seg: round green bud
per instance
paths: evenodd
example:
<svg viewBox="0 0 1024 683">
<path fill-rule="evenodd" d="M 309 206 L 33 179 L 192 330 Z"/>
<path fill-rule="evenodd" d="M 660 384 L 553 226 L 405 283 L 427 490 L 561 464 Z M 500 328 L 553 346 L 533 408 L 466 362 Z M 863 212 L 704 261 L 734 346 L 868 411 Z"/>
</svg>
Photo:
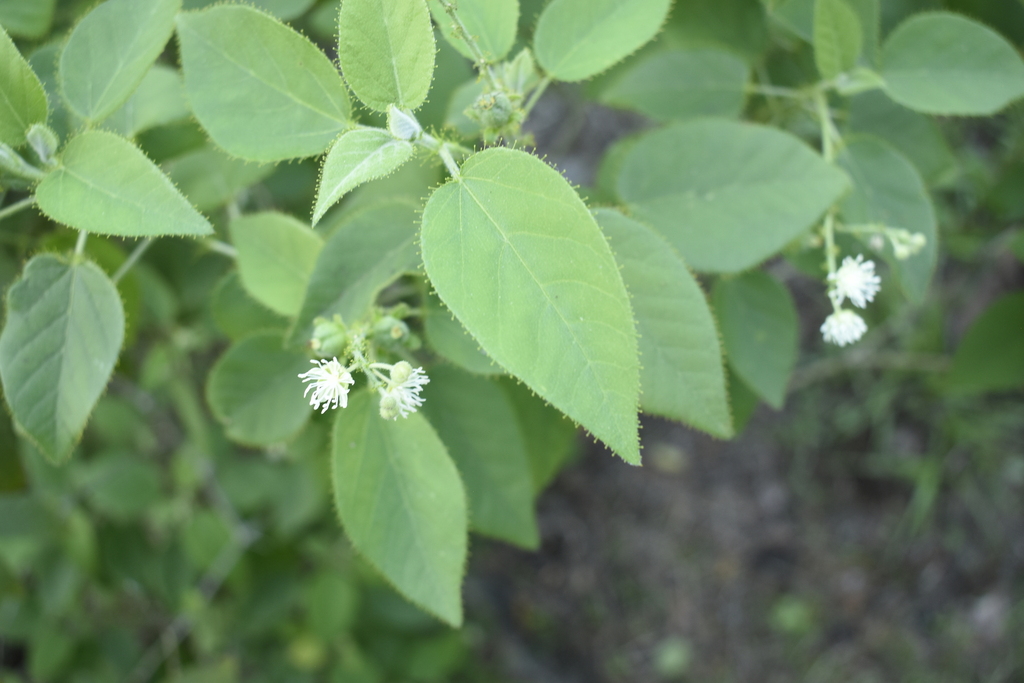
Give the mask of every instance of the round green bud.
<svg viewBox="0 0 1024 683">
<path fill-rule="evenodd" d="M 505 92 L 497 91 L 489 93 L 485 93 L 478 98 L 472 107 L 476 117 L 484 127 L 495 129 L 503 128 L 512 120 L 515 110 L 511 100 Z"/>
<path fill-rule="evenodd" d="M 394 383 L 399 384 L 403 383 L 411 376 L 413 369 L 409 363 L 405 361 L 400 361 L 392 366 L 390 373 L 391 379 Z"/>
<path fill-rule="evenodd" d="M 393 420 L 397 418 L 399 414 L 397 399 L 390 395 L 386 395 L 381 398 L 380 405 L 380 416 L 384 419 L 389 420 Z"/>
<path fill-rule="evenodd" d="M 340 318 L 336 317 L 333 321 L 322 318 L 316 319 L 312 336 L 309 343 L 310 350 L 325 358 L 341 356 L 349 342 L 347 331 Z"/>
</svg>

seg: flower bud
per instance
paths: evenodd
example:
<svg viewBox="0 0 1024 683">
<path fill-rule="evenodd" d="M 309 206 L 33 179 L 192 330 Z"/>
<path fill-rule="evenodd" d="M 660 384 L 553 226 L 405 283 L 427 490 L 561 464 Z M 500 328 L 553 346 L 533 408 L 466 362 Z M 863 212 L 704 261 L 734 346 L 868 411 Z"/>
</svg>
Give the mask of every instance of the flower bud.
<svg viewBox="0 0 1024 683">
<path fill-rule="evenodd" d="M 336 315 L 332 320 L 321 318 L 315 319 L 313 334 L 309 343 L 310 349 L 320 356 L 326 358 L 342 355 L 349 341 L 347 331 L 340 317 Z"/>
<path fill-rule="evenodd" d="M 386 420 L 395 420 L 399 415 L 399 408 L 397 399 L 391 395 L 386 395 L 381 398 L 380 405 L 380 416 Z"/>
<path fill-rule="evenodd" d="M 474 118 L 480 122 L 485 128 L 500 129 L 507 125 L 512 119 L 514 112 L 514 106 L 506 93 L 501 91 L 482 94 L 476 101 L 471 110 Z"/>
<path fill-rule="evenodd" d="M 54 157 L 59 147 L 59 140 L 54 132 L 48 127 L 42 124 L 35 123 L 31 126 L 26 134 L 27 141 L 36 154 L 40 161 L 47 166 L 52 166 L 55 162 Z"/>
<path fill-rule="evenodd" d="M 417 120 L 412 114 L 399 109 L 393 105 L 390 105 L 388 111 L 388 131 L 396 138 L 409 141 L 416 139 L 422 132 L 422 128 Z"/>
<path fill-rule="evenodd" d="M 404 322 L 392 316 L 383 316 L 374 326 L 373 331 L 375 336 L 382 339 L 383 342 L 400 342 L 405 340 L 409 335 L 409 328 Z"/>
<path fill-rule="evenodd" d="M 400 361 L 392 366 L 390 373 L 391 379 L 395 384 L 402 384 L 413 374 L 413 368 L 407 361 Z"/>
</svg>

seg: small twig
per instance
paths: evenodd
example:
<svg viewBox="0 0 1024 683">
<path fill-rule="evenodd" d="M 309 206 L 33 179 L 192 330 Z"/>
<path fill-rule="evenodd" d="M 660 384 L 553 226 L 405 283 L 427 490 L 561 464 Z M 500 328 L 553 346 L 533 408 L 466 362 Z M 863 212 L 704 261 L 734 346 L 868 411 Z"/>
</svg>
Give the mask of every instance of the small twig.
<svg viewBox="0 0 1024 683">
<path fill-rule="evenodd" d="M 540 99 L 552 81 L 551 76 L 545 76 L 538 84 L 531 93 L 530 97 L 523 108 L 524 117 L 527 117 Z"/>
<path fill-rule="evenodd" d="M 230 245 L 219 240 L 209 239 L 204 242 L 212 251 L 222 254 L 236 260 L 238 254 L 237 249 Z"/>
<path fill-rule="evenodd" d="M 138 244 L 125 261 L 115 273 L 112 278 L 113 284 L 117 284 L 137 262 L 152 243 L 155 238 L 147 238 Z"/>
<path fill-rule="evenodd" d="M 750 94 L 756 94 L 775 97 L 783 97 L 797 99 L 806 99 L 808 96 L 806 92 L 800 90 L 789 88 L 768 85 L 752 84 L 745 85 L 745 91 Z"/>
<path fill-rule="evenodd" d="M 853 369 L 902 370 L 914 372 L 941 373 L 948 369 L 951 361 L 949 357 L 941 354 L 917 354 L 913 353 L 865 351 L 862 349 L 854 349 L 850 352 L 837 357 L 824 359 L 809 364 L 795 371 L 789 386 L 790 392 Z"/>
<path fill-rule="evenodd" d="M 77 259 L 83 255 L 88 233 L 82 229 L 79 233 L 74 251 L 74 255 Z"/>
<path fill-rule="evenodd" d="M 0 210 L 0 220 L 17 213 L 27 208 L 33 206 L 36 202 L 35 194 L 1 209 Z"/>
<path fill-rule="evenodd" d="M 478 68 L 492 90 L 500 90 L 498 80 L 483 52 L 458 15 L 454 4 L 448 0 L 439 0 L 445 11 L 454 23 L 461 38 L 468 47 L 476 62 Z"/>
</svg>

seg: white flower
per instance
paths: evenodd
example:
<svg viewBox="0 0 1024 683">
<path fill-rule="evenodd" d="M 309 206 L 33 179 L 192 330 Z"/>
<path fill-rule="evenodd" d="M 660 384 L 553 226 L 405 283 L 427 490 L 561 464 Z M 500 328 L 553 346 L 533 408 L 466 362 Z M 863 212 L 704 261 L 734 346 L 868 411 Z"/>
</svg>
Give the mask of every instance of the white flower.
<svg viewBox="0 0 1024 683">
<path fill-rule="evenodd" d="M 859 254 L 856 258 L 846 257 L 836 273 L 829 275 L 829 282 L 834 286 L 831 294 L 837 306 L 848 298 L 856 307 L 863 308 L 872 300 L 880 288 L 880 277 L 875 274 L 873 261 L 863 261 L 863 256 Z"/>
<path fill-rule="evenodd" d="M 405 418 L 423 404 L 424 400 L 419 395 L 423 385 L 429 383 L 429 377 L 423 372 L 422 368 L 413 368 L 407 361 L 401 361 L 390 368 L 391 381 L 385 386 L 378 390 L 381 396 L 380 413 L 384 419 L 396 419 L 399 415 Z"/>
<path fill-rule="evenodd" d="M 852 311 L 844 309 L 840 309 L 827 317 L 820 329 L 826 342 L 842 346 L 855 342 L 860 339 L 867 330 L 867 325 L 861 317 Z"/>
<path fill-rule="evenodd" d="M 303 396 L 306 396 L 312 388 L 313 392 L 310 398 L 310 403 L 316 410 L 323 404 L 322 414 L 329 409 L 339 407 L 343 408 L 347 407 L 348 386 L 354 384 L 354 380 L 348 370 L 335 357 L 331 360 L 310 361 L 317 367 L 297 376 L 305 382 L 310 382 Z"/>
</svg>

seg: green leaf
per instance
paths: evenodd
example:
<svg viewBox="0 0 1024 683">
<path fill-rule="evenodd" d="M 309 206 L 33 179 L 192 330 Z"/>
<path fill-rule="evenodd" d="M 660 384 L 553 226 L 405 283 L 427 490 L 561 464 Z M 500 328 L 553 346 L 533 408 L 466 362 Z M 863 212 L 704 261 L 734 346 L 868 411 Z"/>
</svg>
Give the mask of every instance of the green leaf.
<svg viewBox="0 0 1024 683">
<path fill-rule="evenodd" d="M 867 133 L 883 139 L 909 159 L 929 185 L 940 185 L 948 182 L 957 174 L 957 159 L 953 154 L 947 141 L 935 121 L 926 116 L 905 108 L 893 102 L 881 91 L 871 91 L 851 98 L 847 121 L 850 130 L 861 133 Z"/>
<path fill-rule="evenodd" d="M 744 106 L 748 68 L 743 60 L 724 50 L 713 48 L 664 51 L 653 55 L 624 72 L 601 96 L 601 102 L 613 106 L 634 109 L 660 121 L 679 120 L 703 116 L 737 118 Z"/>
<path fill-rule="evenodd" d="M 49 31 L 53 19 L 56 0 L 0 0 L 0 25 L 12 35 L 30 39 L 42 39 Z"/>
<path fill-rule="evenodd" d="M 503 370 L 486 354 L 463 326 L 434 294 L 428 294 L 424 304 L 424 331 L 432 349 L 439 355 L 457 366 L 474 373 L 486 375 L 503 374 Z"/>
<path fill-rule="evenodd" d="M 41 211 L 53 220 L 87 232 L 134 237 L 169 235 L 205 235 L 213 233 L 208 221 L 191 206 L 161 170 L 130 142 L 109 132 L 93 130 L 85 132 L 69 141 L 60 155 L 60 166 L 41 181 L 36 190 L 37 203 Z"/>
<path fill-rule="evenodd" d="M 133 94 L 122 106 L 103 121 L 103 127 L 121 135 L 130 138 L 145 130 L 189 118 L 191 114 L 186 101 L 181 77 L 177 70 L 156 63 L 146 74 Z"/>
<path fill-rule="evenodd" d="M 509 399 L 516 413 L 522 434 L 525 440 L 535 493 L 542 491 L 554 478 L 579 452 L 576 426 L 560 412 L 541 400 L 527 387 L 512 378 L 502 377 L 499 382 Z"/>
<path fill-rule="evenodd" d="M 39 79 L 19 52 L 4 28 L 0 25 L 0 141 L 14 147 L 18 147 L 25 143 L 25 132 L 35 123 L 45 123 L 47 119 L 48 105 L 46 94 Z"/>
<path fill-rule="evenodd" d="M 255 163 L 232 157 L 210 144 L 165 161 L 162 165 L 168 175 L 195 207 L 202 211 L 209 212 L 229 203 L 242 191 L 268 177 L 274 171 L 274 165 Z"/>
<path fill-rule="evenodd" d="M 897 276 L 902 289 L 911 301 L 919 303 L 924 300 L 938 258 L 938 238 L 936 218 L 930 198 L 922 180 L 913 165 L 902 155 L 880 139 L 865 136 L 850 138 L 837 160 L 853 179 L 854 189 L 841 205 L 841 216 L 848 225 L 875 223 L 923 234 L 927 241 L 923 249 L 916 254 L 902 261 L 894 257 L 891 245 L 887 243 L 883 256 Z"/>
<path fill-rule="evenodd" d="M 304 14 L 315 4 L 316 0 L 252 0 L 252 5 L 284 21 L 286 21 L 300 17 Z"/>
<path fill-rule="evenodd" d="M 668 44 L 689 47 L 720 47 L 740 56 L 749 64 L 757 63 L 768 44 L 768 34 L 764 3 L 757 0 L 675 0 L 670 20 L 666 26 L 664 39 Z"/>
<path fill-rule="evenodd" d="M 248 4 L 283 21 L 288 21 L 302 16 L 315 4 L 316 0 L 249 0 Z M 219 0 L 184 0 L 183 6 L 185 10 L 202 9 L 217 4 Z M 337 6 L 332 14 L 336 15 Z M 337 5 L 338 0 L 333 3 Z"/>
<path fill-rule="evenodd" d="M 237 261 L 242 285 L 254 299 L 275 312 L 288 317 L 295 316 L 299 311 L 317 259 L 324 245 L 322 239 L 305 224 L 290 216 L 274 212 L 265 212 L 240 217 L 230 223 L 229 230 L 232 241 L 238 252 Z"/>
<path fill-rule="evenodd" d="M 460 178 L 437 189 L 428 201 L 423 213 L 421 243 L 424 265 L 439 296 L 486 351 L 498 363 L 584 427 L 630 463 L 639 464 L 637 410 L 639 383 L 636 334 L 626 291 L 606 241 L 586 207 L 562 176 L 538 158 L 517 150 L 493 147 L 469 158 L 463 166 Z"/>
<path fill-rule="evenodd" d="M 379 416 L 376 397 L 366 390 L 351 394 L 348 408 L 338 411 L 334 426 L 332 452 L 334 494 L 339 517 L 352 544 L 405 597 L 456 628 L 462 623 L 460 586 L 467 553 L 467 515 L 465 494 L 458 472 L 437 435 L 422 414 L 414 413 L 405 419 L 386 421 Z"/>
<path fill-rule="evenodd" d="M 1014 47 L 997 33 L 984 25 L 955 14 L 940 12 L 915 14 L 891 32 L 882 49 L 880 63 L 886 91 L 893 100 L 909 108 L 923 113 L 946 115 L 992 115 L 1024 94 L 1024 63 Z"/>
<path fill-rule="evenodd" d="M 0 372 L 5 396 L 18 428 L 51 460 L 57 462 L 66 460 L 79 439 L 94 405 L 106 386 L 118 357 L 123 339 L 125 322 L 121 302 L 114 285 L 98 267 L 87 261 L 70 264 L 52 255 L 39 255 L 28 263 L 21 279 L 10 288 L 7 297 L 7 320 L 0 338 Z"/>
<path fill-rule="evenodd" d="M 384 112 L 392 104 L 402 109 L 415 110 L 423 103 L 429 90 L 434 67 L 435 42 L 429 14 L 425 0 L 343 0 L 340 13 L 338 58 L 346 79 L 353 92 L 371 109 Z"/>
<path fill-rule="evenodd" d="M 631 147 L 619 171 L 618 194 L 638 219 L 654 227 L 676 247 L 687 264 L 700 271 L 735 272 L 749 268 L 766 259 L 810 227 L 847 188 L 846 177 L 793 135 L 769 127 L 716 120 L 704 120 L 675 125 L 646 134 Z"/>
<path fill-rule="evenodd" d="M 859 17 L 844 0 L 815 0 L 814 9 L 813 39 L 815 63 L 823 79 L 830 80 L 855 67 L 862 48 L 863 37 Z"/>
<path fill-rule="evenodd" d="M 462 477 L 468 498 L 471 530 L 535 550 L 539 544 L 539 534 L 534 512 L 533 482 L 525 445 L 516 414 L 509 400 L 499 385 L 490 380 L 452 368 L 434 366 L 430 371 L 430 384 L 423 389 L 423 410 L 448 450 Z"/>
<path fill-rule="evenodd" d="M 457 0 L 456 6 L 458 16 L 480 48 L 488 62 L 499 62 L 505 57 L 514 44 L 519 13 L 519 0 Z M 464 40 L 455 34 L 454 24 L 438 0 L 427 0 L 430 10 L 445 39 L 467 59 L 475 59 Z"/>
<path fill-rule="evenodd" d="M 85 470 L 82 482 L 85 494 L 92 506 L 102 514 L 119 521 L 129 521 L 138 517 L 160 499 L 160 470 L 151 462 L 132 455 L 118 452 L 104 455 L 90 462 Z"/>
<path fill-rule="evenodd" d="M 87 14 L 72 32 L 61 54 L 58 69 L 59 80 L 66 102 L 75 113 L 89 121 L 101 121 L 127 101 L 163 50 L 174 29 L 174 18 L 181 7 L 181 0 L 107 0 Z"/>
<path fill-rule="evenodd" d="M 540 16 L 534 36 L 534 49 L 538 62 L 551 77 L 563 81 L 580 81 L 600 73 L 638 49 L 653 38 L 664 22 L 670 8 L 670 0 L 551 0 Z"/>
<path fill-rule="evenodd" d="M 760 403 L 759 398 L 743 380 L 739 378 L 736 372 L 730 367 L 728 371 L 728 387 L 736 435 L 741 435 Z"/>
<path fill-rule="evenodd" d="M 61 139 L 66 140 L 70 135 L 72 131 L 77 131 L 82 124 L 81 119 L 67 108 L 63 101 L 60 91 L 57 75 L 57 63 L 62 44 L 54 42 L 50 42 L 33 51 L 28 58 L 28 62 L 34 72 L 39 78 L 47 97 L 50 112 L 47 122 L 49 126 Z"/>
<path fill-rule="evenodd" d="M 293 344 L 306 342 L 312 334 L 314 318 L 320 317 L 331 318 L 338 313 L 346 323 L 356 322 L 363 315 L 381 290 L 402 274 L 417 269 L 420 261 L 415 244 L 417 215 L 415 204 L 403 202 L 389 202 L 371 206 L 348 217 L 328 240 L 313 270 L 295 327 L 288 340 Z"/>
<path fill-rule="evenodd" d="M 317 224 L 327 210 L 336 203 L 348 192 L 360 184 L 392 173 L 412 156 L 414 148 L 411 142 L 397 139 L 384 129 L 362 128 L 344 133 L 332 146 L 324 161 L 318 188 L 316 204 L 313 215 L 313 226 Z"/>
<path fill-rule="evenodd" d="M 306 38 L 268 15 L 243 5 L 219 5 L 203 11 L 179 15 L 177 22 L 186 92 L 196 117 L 217 144 L 235 156 L 257 161 L 270 161 L 318 155 L 349 125 L 350 105 L 341 77 L 329 59 Z"/>
<path fill-rule="evenodd" d="M 732 278 L 720 278 L 716 284 L 714 292 L 714 306 L 720 326 L 729 364 L 740 378 L 763 399 L 776 409 L 781 409 L 785 400 L 787 385 L 797 358 L 798 320 L 796 309 L 788 289 L 763 271 L 751 271 Z"/>
<path fill-rule="evenodd" d="M 236 341 L 256 331 L 277 331 L 282 334 L 288 327 L 288 320 L 276 314 L 250 297 L 243 287 L 237 272 L 231 272 L 223 278 L 212 292 L 211 307 L 214 320 L 220 330 L 232 340 Z"/>
<path fill-rule="evenodd" d="M 611 209 L 600 209 L 595 214 L 599 224 L 609 238 L 632 302 L 637 323 L 641 363 L 641 408 L 646 412 L 682 421 L 716 436 L 730 438 L 733 433 L 726 389 L 722 352 L 716 326 L 703 291 L 672 247 L 651 229 Z"/>
<path fill-rule="evenodd" d="M 805 41 L 814 42 L 814 30 L 816 6 L 816 0 L 783 0 L 779 2 L 772 2 L 771 17 Z M 863 43 L 858 49 L 868 64 L 874 64 L 877 56 L 880 25 L 880 0 L 844 0 L 845 5 L 856 15 Z"/>
<path fill-rule="evenodd" d="M 218 360 L 209 373 L 206 388 L 207 401 L 214 414 L 225 426 L 228 437 L 239 443 L 252 446 L 266 446 L 286 441 L 297 434 L 305 425 L 310 415 L 311 409 L 308 399 L 303 395 L 304 386 L 298 375 L 309 370 L 311 366 L 308 356 L 282 348 L 281 332 L 261 332 L 245 338 L 231 346 Z"/>
<path fill-rule="evenodd" d="M 1014 389 L 1024 387 L 1024 346 L 1021 342 L 1021 332 L 1024 328 L 1024 292 L 1015 292 L 1004 296 L 988 307 L 968 329 L 956 351 L 948 378 L 948 386 L 953 392 L 974 394 L 984 392 Z"/>
</svg>

